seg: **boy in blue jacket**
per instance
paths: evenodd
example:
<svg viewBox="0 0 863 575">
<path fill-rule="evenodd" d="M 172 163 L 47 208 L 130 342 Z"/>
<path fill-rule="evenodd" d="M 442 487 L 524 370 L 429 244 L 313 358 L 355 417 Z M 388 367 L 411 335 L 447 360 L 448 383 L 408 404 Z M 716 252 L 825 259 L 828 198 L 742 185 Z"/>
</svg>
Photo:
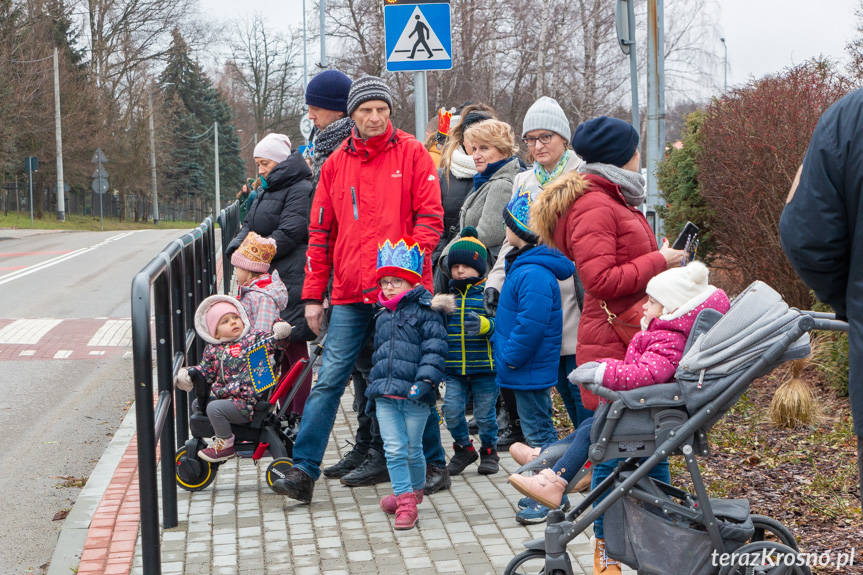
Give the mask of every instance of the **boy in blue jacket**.
<svg viewBox="0 0 863 575">
<path fill-rule="evenodd" d="M 571 277 L 575 270 L 574 264 L 560 252 L 543 245 L 537 245 L 538 239 L 529 226 L 530 194 L 526 191 L 515 195 L 503 211 L 507 239 L 513 248 L 506 256 L 506 278 L 497 309 L 494 342 L 498 386 L 512 389 L 516 396 L 518 413 L 527 443 L 534 447 L 558 440 L 553 422 L 550 390 L 557 382 L 562 333 L 562 309 L 558 282 Z"/>
<path fill-rule="evenodd" d="M 498 429 L 495 406 L 499 392 L 495 379 L 495 366 L 492 347 L 490 341 L 495 329 L 495 319 L 485 315 L 483 301 L 487 263 L 487 249 L 477 238 L 477 230 L 467 226 L 460 232 L 460 237 L 449 249 L 447 259 L 452 278 L 449 283 L 456 311 L 449 316 L 447 327 L 449 349 L 446 366 L 446 390 L 443 407 L 446 425 L 453 438 L 454 455 L 446 467 L 450 475 L 458 475 L 472 463 L 481 458 L 477 473 L 487 475 L 499 472 L 499 457 L 497 451 Z M 465 409 L 469 394 L 473 394 L 474 412 L 482 445 L 479 457 L 471 441 L 465 415 Z"/>
<path fill-rule="evenodd" d="M 452 311 L 452 297 L 433 296 L 422 285 L 424 251 L 412 239 L 404 238 L 394 244 L 387 240 L 378 248 L 377 279 L 380 289 L 379 302 L 383 308 L 376 320 L 372 366 L 365 397 L 374 402 L 389 473 L 394 493 L 381 499 L 380 506 L 385 512 L 395 514 L 395 530 L 412 529 L 418 519 L 417 504 L 422 502 L 426 476 L 426 464 L 423 452 L 422 436 L 432 407 L 435 403 L 435 390 L 444 377 L 447 353 L 446 314 Z"/>
</svg>

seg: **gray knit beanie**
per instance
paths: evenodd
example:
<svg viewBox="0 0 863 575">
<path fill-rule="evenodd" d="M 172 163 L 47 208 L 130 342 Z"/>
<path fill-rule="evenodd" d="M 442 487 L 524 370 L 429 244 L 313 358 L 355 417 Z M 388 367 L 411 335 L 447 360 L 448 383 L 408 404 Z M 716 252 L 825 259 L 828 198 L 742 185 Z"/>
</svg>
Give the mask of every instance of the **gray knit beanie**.
<svg viewBox="0 0 863 575">
<path fill-rule="evenodd" d="M 571 131 L 569 122 L 558 102 L 554 99 L 549 97 L 544 96 L 539 99 L 528 109 L 523 122 L 522 138 L 530 131 L 542 129 L 548 130 L 556 133 L 563 137 L 567 142 L 571 142 Z"/>
<path fill-rule="evenodd" d="M 353 82 L 350 89 L 347 102 L 347 113 L 349 117 L 362 103 L 373 100 L 381 100 L 386 102 L 391 112 L 393 107 L 391 93 L 389 88 L 381 78 L 373 76 L 367 76 Z"/>
</svg>

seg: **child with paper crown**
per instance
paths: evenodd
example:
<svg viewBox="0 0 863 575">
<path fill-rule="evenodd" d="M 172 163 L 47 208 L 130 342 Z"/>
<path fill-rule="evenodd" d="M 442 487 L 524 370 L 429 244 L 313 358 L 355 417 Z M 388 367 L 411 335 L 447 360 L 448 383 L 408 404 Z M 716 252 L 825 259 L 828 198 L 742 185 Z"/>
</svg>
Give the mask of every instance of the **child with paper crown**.
<svg viewBox="0 0 863 575">
<path fill-rule="evenodd" d="M 211 385 L 210 393 L 218 399 L 207 402 L 207 415 L 216 435 L 208 440 L 209 446 L 197 453 L 202 459 L 216 463 L 235 457 L 234 436 L 231 430 L 231 423 L 241 424 L 251 422 L 257 399 L 251 367 L 247 354 L 259 347 L 266 346 L 268 353 L 286 344 L 292 328 L 287 322 L 279 321 L 271 325 L 273 339 L 266 341 L 270 334 L 265 332 L 252 330 L 246 311 L 237 299 L 224 295 L 214 295 L 205 299 L 195 312 L 195 328 L 198 334 L 206 343 L 201 363 L 196 367 Z M 191 391 L 194 385 L 186 367 L 180 369 L 174 381 L 175 385 L 185 391 Z"/>
<path fill-rule="evenodd" d="M 649 299 L 644 305 L 642 328 L 629 343 L 624 360 L 606 359 L 599 362 L 588 362 L 571 372 L 569 379 L 573 382 L 595 383 L 616 391 L 624 391 L 671 381 L 682 357 L 686 343 L 697 316 L 702 310 L 710 308 L 724 314 L 730 307 L 729 299 L 723 291 L 708 284 L 708 268 L 700 262 L 694 261 L 683 267 L 672 268 L 657 275 L 648 282 L 646 289 Z M 572 480 L 587 461 L 593 417 L 585 420 L 578 429 L 559 442 L 571 444 L 568 449 L 552 468 L 547 468 L 530 477 L 513 474 L 508 480 L 518 491 L 548 507 L 555 508 L 560 505 L 568 482 Z M 509 449 L 513 457 L 521 466 L 539 456 L 545 447 L 532 447 L 517 442 Z M 593 481 L 595 485 L 602 480 L 595 469 Z"/>
<path fill-rule="evenodd" d="M 482 458 L 477 472 L 485 475 L 497 473 L 499 469 L 499 457 L 497 451 L 498 429 L 495 406 L 499 392 L 495 379 L 495 364 L 490 341 L 494 333 L 495 319 L 487 316 L 482 305 L 487 267 L 487 248 L 478 240 L 476 228 L 466 227 L 461 231 L 460 236 L 451 246 L 447 254 L 447 260 L 452 278 L 449 282 L 450 292 L 455 298 L 457 313 L 450 314 L 447 326 L 449 350 L 446 366 L 446 390 L 443 407 L 446 424 L 453 438 L 454 455 L 446 468 L 451 475 L 458 475 L 472 463 Z M 470 438 L 465 415 L 466 401 L 473 394 L 474 414 L 482 444 L 478 455 Z"/>
<path fill-rule="evenodd" d="M 272 261 L 276 254 L 276 240 L 263 237 L 250 231 L 239 247 L 231 256 L 231 263 L 236 269 L 238 289 L 238 297 L 248 316 L 253 331 L 269 332 L 274 324 L 280 319 L 280 313 L 288 303 L 288 290 L 279 277 L 278 270 L 268 273 Z"/>
<path fill-rule="evenodd" d="M 383 498 L 380 503 L 382 510 L 396 515 L 395 529 L 412 529 L 418 518 L 417 505 L 422 501 L 426 475 L 426 464 L 423 453 L 422 436 L 431 409 L 435 402 L 435 389 L 445 376 L 447 351 L 446 315 L 454 311 L 454 297 L 447 295 L 434 296 L 422 286 L 424 252 L 411 238 L 402 238 L 394 244 L 388 239 L 379 247 L 377 262 L 377 281 L 381 289 L 379 301 L 383 308 L 376 320 L 373 363 L 365 396 L 374 403 L 394 494 Z"/>
</svg>

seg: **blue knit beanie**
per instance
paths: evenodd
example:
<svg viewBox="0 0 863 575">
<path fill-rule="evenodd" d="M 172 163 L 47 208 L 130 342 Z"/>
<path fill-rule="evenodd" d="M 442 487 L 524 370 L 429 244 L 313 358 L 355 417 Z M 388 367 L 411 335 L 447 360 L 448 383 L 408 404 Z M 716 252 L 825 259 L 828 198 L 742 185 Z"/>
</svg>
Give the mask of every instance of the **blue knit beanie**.
<svg viewBox="0 0 863 575">
<path fill-rule="evenodd" d="M 336 70 L 325 70 L 312 78 L 307 85 L 305 99 L 307 105 L 334 111 L 347 113 L 347 101 L 352 82 L 350 78 L 343 73 Z"/>
<path fill-rule="evenodd" d="M 603 163 L 621 167 L 628 163 L 634 155 L 639 143 L 639 133 L 628 123 L 619 119 L 601 116 L 582 123 L 577 127 L 573 140 L 573 150 L 587 163 Z"/>
</svg>

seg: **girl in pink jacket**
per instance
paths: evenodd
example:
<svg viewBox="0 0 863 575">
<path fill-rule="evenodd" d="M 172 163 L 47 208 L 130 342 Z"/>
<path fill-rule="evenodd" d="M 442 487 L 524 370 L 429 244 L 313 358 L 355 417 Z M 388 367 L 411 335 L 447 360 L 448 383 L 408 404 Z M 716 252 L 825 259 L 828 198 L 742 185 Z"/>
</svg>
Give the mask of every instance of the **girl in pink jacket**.
<svg viewBox="0 0 863 575">
<path fill-rule="evenodd" d="M 606 359 L 581 365 L 569 375 L 570 381 L 595 383 L 616 391 L 626 391 L 645 386 L 670 382 L 673 378 L 698 313 L 708 307 L 724 314 L 730 307 L 730 301 L 723 291 L 708 284 L 708 268 L 700 262 L 692 262 L 686 266 L 667 270 L 650 279 L 646 289 L 649 298 L 645 305 L 641 331 L 634 336 L 628 346 L 624 360 Z M 567 451 L 554 466 L 528 478 L 514 473 L 508 480 L 517 490 L 534 500 L 552 509 L 559 508 L 567 484 L 578 472 L 586 461 L 590 443 L 591 417 L 584 421 L 578 429 L 560 442 L 571 444 Z M 521 465 L 537 457 L 546 446 L 534 448 L 517 442 L 509 449 L 513 457 Z"/>
</svg>

